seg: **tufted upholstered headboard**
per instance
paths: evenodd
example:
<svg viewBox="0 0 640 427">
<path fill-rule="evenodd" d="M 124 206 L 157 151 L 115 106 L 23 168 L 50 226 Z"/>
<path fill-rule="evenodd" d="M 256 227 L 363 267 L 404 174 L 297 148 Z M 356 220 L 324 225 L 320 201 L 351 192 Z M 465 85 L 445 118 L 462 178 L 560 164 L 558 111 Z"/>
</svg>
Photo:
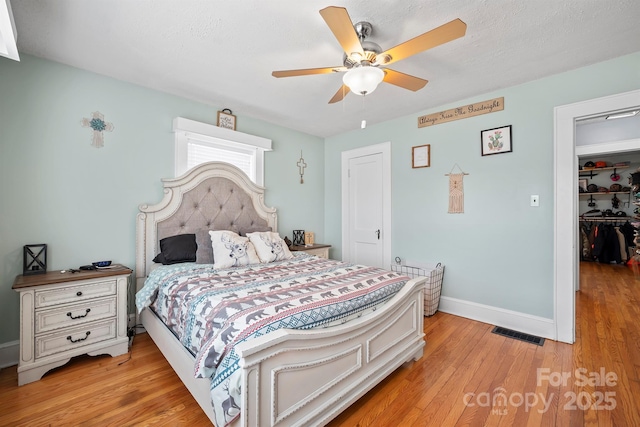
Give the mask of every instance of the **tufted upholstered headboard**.
<svg viewBox="0 0 640 427">
<path fill-rule="evenodd" d="M 241 231 L 270 226 L 273 231 L 277 231 L 277 215 L 275 209 L 267 207 L 264 203 L 264 188 L 255 184 L 239 169 L 229 164 L 220 162 L 209 162 L 195 167 L 182 176 L 174 179 L 163 179 L 164 196 L 160 203 L 153 205 L 140 205 L 136 223 L 136 275 L 137 291 L 141 287 L 153 264 L 153 260 L 159 249 L 159 239 L 178 234 L 195 233 L 204 230 L 228 230 Z"/>
</svg>

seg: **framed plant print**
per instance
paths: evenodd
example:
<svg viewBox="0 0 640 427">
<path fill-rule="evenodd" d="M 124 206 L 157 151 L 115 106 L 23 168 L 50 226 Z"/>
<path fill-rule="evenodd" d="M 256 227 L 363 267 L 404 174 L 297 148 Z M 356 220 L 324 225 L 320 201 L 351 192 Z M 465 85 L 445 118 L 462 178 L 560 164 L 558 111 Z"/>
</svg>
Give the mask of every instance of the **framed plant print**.
<svg viewBox="0 0 640 427">
<path fill-rule="evenodd" d="M 495 128 L 481 131 L 481 152 L 482 156 L 512 152 L 512 125 Z"/>
<path fill-rule="evenodd" d="M 225 109 L 218 111 L 217 122 L 217 126 L 220 127 L 229 129 L 234 130 L 236 129 L 236 116 L 233 115 L 231 109 Z"/>
<path fill-rule="evenodd" d="M 417 146 L 412 147 L 412 168 L 417 168 L 430 167 L 430 143 L 425 145 Z"/>
</svg>

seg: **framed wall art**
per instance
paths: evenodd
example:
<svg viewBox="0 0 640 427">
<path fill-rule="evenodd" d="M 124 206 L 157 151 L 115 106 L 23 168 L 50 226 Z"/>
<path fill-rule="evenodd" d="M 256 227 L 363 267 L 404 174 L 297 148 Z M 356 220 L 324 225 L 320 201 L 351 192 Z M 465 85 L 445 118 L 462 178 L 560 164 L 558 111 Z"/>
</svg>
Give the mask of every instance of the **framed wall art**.
<svg viewBox="0 0 640 427">
<path fill-rule="evenodd" d="M 512 125 L 495 128 L 481 131 L 481 152 L 482 156 L 512 152 Z"/>
<path fill-rule="evenodd" d="M 223 109 L 216 114 L 218 114 L 217 119 L 217 126 L 220 127 L 229 129 L 234 130 L 236 129 L 236 116 L 233 115 L 231 109 Z"/>
<path fill-rule="evenodd" d="M 430 143 L 425 145 L 417 146 L 412 147 L 412 168 L 417 168 L 430 167 Z"/>
</svg>

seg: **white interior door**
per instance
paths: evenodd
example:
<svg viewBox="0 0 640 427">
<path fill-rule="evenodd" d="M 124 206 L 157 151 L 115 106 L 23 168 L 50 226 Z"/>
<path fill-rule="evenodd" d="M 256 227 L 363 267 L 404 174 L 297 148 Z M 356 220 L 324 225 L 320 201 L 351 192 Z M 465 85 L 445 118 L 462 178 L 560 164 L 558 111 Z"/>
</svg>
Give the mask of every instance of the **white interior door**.
<svg viewBox="0 0 640 427">
<path fill-rule="evenodd" d="M 342 158 L 342 190 L 343 260 L 355 263 L 385 268 L 389 268 L 391 255 L 391 238 L 390 234 L 391 226 L 390 143 L 385 143 L 344 152 Z"/>
<path fill-rule="evenodd" d="M 370 155 L 349 159 L 349 209 L 351 234 L 352 238 L 349 249 L 349 259 L 354 263 L 383 267 L 383 249 L 382 210 L 383 206 L 382 195 L 382 153 L 376 153 Z"/>
</svg>

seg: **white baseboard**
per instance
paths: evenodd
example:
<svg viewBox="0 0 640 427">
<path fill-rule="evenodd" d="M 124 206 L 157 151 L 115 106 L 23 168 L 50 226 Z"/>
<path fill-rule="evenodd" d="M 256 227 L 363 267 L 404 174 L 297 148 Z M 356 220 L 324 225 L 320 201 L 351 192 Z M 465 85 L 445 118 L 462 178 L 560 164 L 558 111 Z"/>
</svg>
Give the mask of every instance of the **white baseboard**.
<svg viewBox="0 0 640 427">
<path fill-rule="evenodd" d="M 447 297 L 441 297 L 438 310 L 451 314 L 510 329 L 525 333 L 550 339 L 557 340 L 555 320 L 532 315 L 458 299 Z"/>
<path fill-rule="evenodd" d="M 10 366 L 17 365 L 19 360 L 19 341 L 13 341 L 9 342 L 0 344 L 0 368 L 5 368 Z"/>
</svg>

